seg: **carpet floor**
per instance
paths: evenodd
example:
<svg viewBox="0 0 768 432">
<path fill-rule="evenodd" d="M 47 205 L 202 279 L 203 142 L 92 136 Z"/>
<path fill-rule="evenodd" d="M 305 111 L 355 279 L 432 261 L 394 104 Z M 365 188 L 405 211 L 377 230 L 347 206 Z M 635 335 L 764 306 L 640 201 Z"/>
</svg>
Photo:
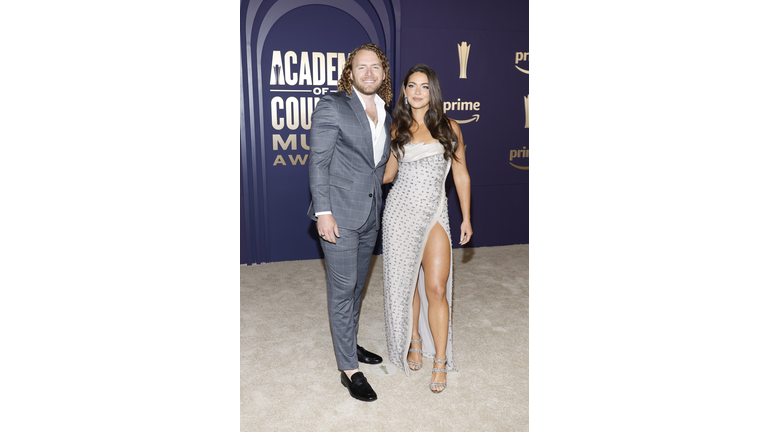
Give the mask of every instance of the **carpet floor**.
<svg viewBox="0 0 768 432">
<path fill-rule="evenodd" d="M 368 403 L 355 400 L 341 384 L 333 352 L 327 311 L 324 260 L 310 260 L 272 263 L 241 267 L 241 431 L 438 431 L 528 431 L 529 366 L 528 357 L 528 303 L 529 297 L 528 244 L 495 247 L 454 249 L 453 336 L 454 358 L 459 371 L 448 374 L 448 386 L 442 394 L 432 394 L 428 386 L 432 364 L 427 358 L 423 369 L 407 377 L 388 361 L 384 323 L 382 257 L 374 255 L 362 303 L 358 339 L 360 345 L 384 358 L 383 364 L 390 374 L 383 374 L 380 366 L 361 364 L 360 368 L 378 395 L 378 401 Z"/>
</svg>

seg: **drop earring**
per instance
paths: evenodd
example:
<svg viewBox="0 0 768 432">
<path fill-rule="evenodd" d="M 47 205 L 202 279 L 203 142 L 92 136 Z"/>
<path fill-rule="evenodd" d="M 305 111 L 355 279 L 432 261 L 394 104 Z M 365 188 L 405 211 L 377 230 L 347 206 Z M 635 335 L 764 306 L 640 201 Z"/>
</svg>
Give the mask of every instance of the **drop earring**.
<svg viewBox="0 0 768 432">
<path fill-rule="evenodd" d="M 404 97 L 405 105 L 408 106 L 409 106 L 409 104 L 407 98 L 408 97 Z"/>
</svg>

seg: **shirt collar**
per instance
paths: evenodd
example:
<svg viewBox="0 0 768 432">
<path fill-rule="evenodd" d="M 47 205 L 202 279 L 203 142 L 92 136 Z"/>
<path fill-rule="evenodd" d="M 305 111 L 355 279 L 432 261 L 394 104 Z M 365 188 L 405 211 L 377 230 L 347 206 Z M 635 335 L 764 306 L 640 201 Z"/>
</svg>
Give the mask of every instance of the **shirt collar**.
<svg viewBox="0 0 768 432">
<path fill-rule="evenodd" d="M 385 104 L 382 98 L 377 94 L 374 95 L 374 100 L 377 110 L 379 109 L 383 109 Z M 355 87 L 353 85 L 353 90 L 354 92 L 358 97 L 362 104 L 365 110 L 366 107 L 367 109 L 365 101 Z"/>
</svg>

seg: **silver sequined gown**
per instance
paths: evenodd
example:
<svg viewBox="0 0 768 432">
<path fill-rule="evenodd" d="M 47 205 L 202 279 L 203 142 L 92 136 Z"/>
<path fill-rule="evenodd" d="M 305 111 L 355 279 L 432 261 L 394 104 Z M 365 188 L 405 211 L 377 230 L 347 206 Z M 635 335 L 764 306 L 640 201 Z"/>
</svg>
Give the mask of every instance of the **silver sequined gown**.
<svg viewBox="0 0 768 432">
<path fill-rule="evenodd" d="M 436 223 L 443 227 L 450 241 L 450 231 L 445 188 L 445 180 L 452 164 L 444 159 L 444 147 L 438 142 L 427 144 L 406 144 L 403 158 L 399 161 L 399 168 L 397 178 L 386 199 L 382 222 L 385 322 L 389 360 L 409 376 L 410 370 L 407 364 L 407 356 L 410 345 L 413 316 L 412 306 L 417 277 L 420 299 L 419 328 L 425 358 L 434 358 L 436 352 L 428 320 L 428 300 L 425 292 L 421 262 L 428 235 Z M 446 287 L 446 296 L 449 307 L 449 325 L 446 351 L 448 371 L 457 371 L 452 356 L 452 284 L 453 256 L 451 248 L 451 266 Z"/>
</svg>

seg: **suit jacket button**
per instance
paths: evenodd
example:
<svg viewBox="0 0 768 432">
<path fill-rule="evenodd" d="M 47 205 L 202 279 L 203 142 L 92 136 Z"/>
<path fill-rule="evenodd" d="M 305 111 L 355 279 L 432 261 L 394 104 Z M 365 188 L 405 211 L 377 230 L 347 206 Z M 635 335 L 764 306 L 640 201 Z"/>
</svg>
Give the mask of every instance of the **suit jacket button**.
<svg viewBox="0 0 768 432">
<path fill-rule="evenodd" d="M 369 193 L 369 197 L 372 197 L 374 195 L 370 194 Z"/>
</svg>

